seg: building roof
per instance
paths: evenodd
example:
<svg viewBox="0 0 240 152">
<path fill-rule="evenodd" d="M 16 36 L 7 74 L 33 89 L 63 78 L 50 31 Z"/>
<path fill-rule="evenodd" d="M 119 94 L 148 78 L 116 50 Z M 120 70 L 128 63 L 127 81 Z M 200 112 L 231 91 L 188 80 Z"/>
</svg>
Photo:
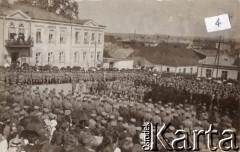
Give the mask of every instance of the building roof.
<svg viewBox="0 0 240 152">
<path fill-rule="evenodd" d="M 196 54 L 193 50 L 189 49 L 187 49 L 187 45 L 183 44 L 171 43 L 160 43 L 159 45 L 155 47 L 151 47 L 145 46 L 137 47 L 133 53 L 129 56 L 129 58 L 136 57 L 142 57 L 154 64 L 166 65 L 179 66 L 183 66 L 198 65 L 199 60 L 203 59 L 203 58 Z"/>
<path fill-rule="evenodd" d="M 140 57 L 131 57 L 127 58 L 130 59 L 134 61 L 133 65 L 134 63 L 134 66 L 138 65 L 136 66 L 142 66 L 153 67 L 153 64 L 146 59 L 142 57 L 138 56 Z"/>
<path fill-rule="evenodd" d="M 215 57 L 217 53 L 217 49 L 193 49 L 194 52 L 195 50 L 195 52 L 205 56 L 206 57 Z M 220 50 L 219 54 L 220 52 L 220 55 L 222 55 L 226 54 L 226 51 Z"/>
<path fill-rule="evenodd" d="M 219 57 L 219 65 L 218 63 L 219 66 L 223 66 L 234 67 L 235 66 L 234 63 L 236 61 L 236 57 L 231 57 L 227 55 L 220 55 Z M 207 57 L 204 59 L 199 61 L 200 64 L 211 65 L 217 65 L 217 64 L 218 60 L 217 62 L 218 58 L 217 60 L 216 57 Z"/>
<path fill-rule="evenodd" d="M 238 56 L 234 62 L 233 65 L 239 67 L 240 67 L 240 56 Z"/>
<path fill-rule="evenodd" d="M 48 11 L 44 9 L 32 6 L 25 5 L 13 4 L 8 7 L 6 7 L 0 6 L 0 15 L 6 16 L 12 13 L 17 10 L 20 10 L 29 16 L 33 19 L 43 20 L 48 21 L 54 21 L 58 22 L 71 23 L 83 25 L 86 23 L 90 21 L 94 21 L 91 19 L 70 19 L 58 14 L 51 12 Z M 100 27 L 104 27 L 106 26 L 100 25 L 98 26 Z"/>
<path fill-rule="evenodd" d="M 130 61 L 130 59 L 123 59 L 109 58 L 103 58 L 103 62 L 106 63 L 108 63 L 120 61 Z"/>
</svg>

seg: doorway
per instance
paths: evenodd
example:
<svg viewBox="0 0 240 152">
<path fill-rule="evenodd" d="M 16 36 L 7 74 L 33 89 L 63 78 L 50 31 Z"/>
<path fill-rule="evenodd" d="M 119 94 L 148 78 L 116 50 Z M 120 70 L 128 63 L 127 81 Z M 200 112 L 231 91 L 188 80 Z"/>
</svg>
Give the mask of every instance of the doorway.
<svg viewBox="0 0 240 152">
<path fill-rule="evenodd" d="M 19 57 L 19 53 L 12 53 L 11 55 L 12 63 L 16 63 L 17 62 Z"/>
</svg>

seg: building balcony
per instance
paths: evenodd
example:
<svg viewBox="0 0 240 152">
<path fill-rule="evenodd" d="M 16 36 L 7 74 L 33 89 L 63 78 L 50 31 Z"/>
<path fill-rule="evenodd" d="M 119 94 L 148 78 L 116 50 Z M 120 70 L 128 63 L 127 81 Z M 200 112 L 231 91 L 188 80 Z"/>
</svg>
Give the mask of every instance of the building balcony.
<svg viewBox="0 0 240 152">
<path fill-rule="evenodd" d="M 12 39 L 10 40 L 5 40 L 5 46 L 11 48 L 30 48 L 34 46 L 34 43 L 32 39 L 28 39 L 27 41 L 24 41 Z"/>
</svg>

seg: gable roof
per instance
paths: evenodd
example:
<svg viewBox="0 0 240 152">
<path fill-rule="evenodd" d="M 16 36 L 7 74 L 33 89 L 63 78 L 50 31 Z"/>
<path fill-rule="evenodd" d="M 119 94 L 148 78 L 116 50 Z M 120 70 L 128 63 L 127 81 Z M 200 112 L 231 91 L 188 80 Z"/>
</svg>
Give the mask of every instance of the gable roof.
<svg viewBox="0 0 240 152">
<path fill-rule="evenodd" d="M 235 66 L 240 67 L 240 56 L 238 56 L 235 60 L 233 64 Z"/>
<path fill-rule="evenodd" d="M 234 67 L 234 63 L 236 59 L 235 57 L 231 57 L 227 55 L 219 55 L 219 63 L 218 65 L 221 66 L 225 66 Z M 207 57 L 204 59 L 199 61 L 200 64 L 211 65 L 215 65 L 213 64 L 217 65 L 217 63 L 217 61 L 215 64 L 215 61 L 216 57 Z"/>
<path fill-rule="evenodd" d="M 200 54 L 205 56 L 206 57 L 215 57 L 217 53 L 218 50 L 216 49 L 193 49 L 193 51 Z M 226 54 L 226 51 L 224 50 L 219 50 L 220 55 L 222 55 Z"/>
<path fill-rule="evenodd" d="M 37 7 L 30 6 L 24 5 L 14 4 L 7 7 L 0 6 L 0 15 L 6 16 L 12 13 L 17 10 L 20 10 L 26 14 L 33 19 L 48 21 L 62 22 L 67 23 L 71 23 L 83 25 L 90 21 L 94 21 L 91 19 L 70 19 L 58 14 L 51 12 L 48 11 Z M 99 27 L 105 27 L 107 26 L 99 25 Z"/>
<path fill-rule="evenodd" d="M 197 55 L 193 50 L 189 49 L 186 48 L 186 45 L 182 44 L 172 43 L 162 43 L 155 47 L 151 47 L 145 46 L 137 47 L 135 50 L 129 57 L 130 58 L 139 56 L 144 58 L 154 64 L 166 65 L 179 66 L 183 66 L 198 65 L 199 60 L 203 59 L 203 58 Z"/>
</svg>

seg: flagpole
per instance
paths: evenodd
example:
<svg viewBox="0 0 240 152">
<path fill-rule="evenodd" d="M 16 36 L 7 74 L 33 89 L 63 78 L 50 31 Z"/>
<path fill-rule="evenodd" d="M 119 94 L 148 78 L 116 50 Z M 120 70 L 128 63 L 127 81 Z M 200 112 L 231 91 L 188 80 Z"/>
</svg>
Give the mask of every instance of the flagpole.
<svg viewBox="0 0 240 152">
<path fill-rule="evenodd" d="M 218 47 L 217 52 L 217 65 L 216 78 L 218 77 L 218 73 L 219 63 L 219 57 L 220 51 L 221 39 L 221 35 L 220 35 Z"/>
<path fill-rule="evenodd" d="M 96 39 L 95 37 L 95 49 L 94 62 L 94 68 L 96 68 L 96 44 L 97 46 L 96 42 L 97 44 Z"/>
</svg>

